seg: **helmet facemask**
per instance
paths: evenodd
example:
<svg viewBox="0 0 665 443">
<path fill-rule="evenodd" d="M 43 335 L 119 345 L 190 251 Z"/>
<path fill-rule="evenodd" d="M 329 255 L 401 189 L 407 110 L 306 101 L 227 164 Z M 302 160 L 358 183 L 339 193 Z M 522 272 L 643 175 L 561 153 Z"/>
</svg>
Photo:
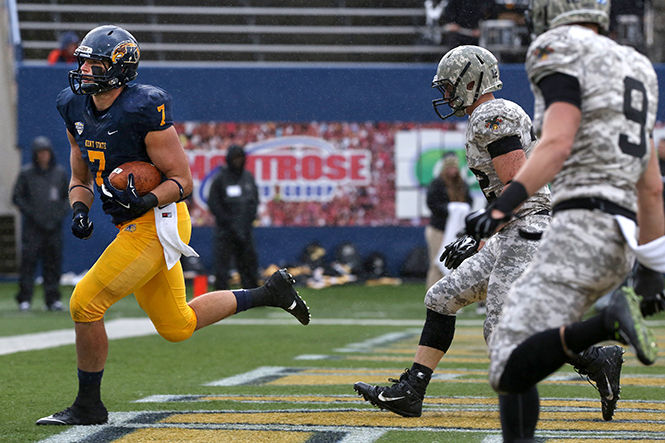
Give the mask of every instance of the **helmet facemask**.
<svg viewBox="0 0 665 443">
<path fill-rule="evenodd" d="M 449 79 L 436 80 L 432 82 L 432 87 L 438 89 L 443 97 L 432 101 L 435 112 L 442 120 L 444 120 L 454 115 L 458 117 L 463 117 L 466 113 L 466 107 L 470 106 L 477 99 L 482 79 L 483 73 L 481 72 L 474 96 L 473 102 L 467 104 L 457 91 L 459 91 L 460 83 L 471 64 L 467 63 L 461 73 L 453 82 Z M 439 107 L 445 104 L 448 105 L 452 111 L 445 115 L 440 112 Z M 468 85 L 461 85 L 463 87 Z"/>
<path fill-rule="evenodd" d="M 78 69 L 74 71 L 70 71 L 69 78 L 70 87 L 76 94 L 85 95 L 92 95 L 110 90 L 116 87 L 119 82 L 117 77 L 110 73 L 109 62 L 98 58 L 84 57 L 77 55 L 78 65 Z M 104 66 L 96 65 L 90 67 L 92 74 L 84 74 L 81 69 L 84 63 L 89 59 L 94 60 L 100 60 Z"/>
</svg>

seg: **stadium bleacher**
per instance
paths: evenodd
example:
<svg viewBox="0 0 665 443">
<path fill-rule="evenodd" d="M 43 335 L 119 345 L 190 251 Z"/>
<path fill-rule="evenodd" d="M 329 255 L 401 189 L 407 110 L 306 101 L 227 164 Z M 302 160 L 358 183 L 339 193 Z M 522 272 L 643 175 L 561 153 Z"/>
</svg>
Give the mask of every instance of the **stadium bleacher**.
<svg viewBox="0 0 665 443">
<path fill-rule="evenodd" d="M 136 0 L 130 5 L 121 0 L 107 0 L 103 5 L 86 3 L 81 0 L 18 0 L 17 7 L 24 61 L 43 60 L 55 46 L 60 33 L 71 30 L 83 34 L 98 24 L 114 23 L 129 29 L 141 43 L 144 51 L 142 61 L 226 62 L 430 62 L 447 49 L 430 42 L 425 38 L 425 11 L 422 0 L 386 0 L 379 2 L 367 0 L 266 0 L 235 0 L 220 2 L 209 0 L 186 1 L 182 0 Z"/>
</svg>

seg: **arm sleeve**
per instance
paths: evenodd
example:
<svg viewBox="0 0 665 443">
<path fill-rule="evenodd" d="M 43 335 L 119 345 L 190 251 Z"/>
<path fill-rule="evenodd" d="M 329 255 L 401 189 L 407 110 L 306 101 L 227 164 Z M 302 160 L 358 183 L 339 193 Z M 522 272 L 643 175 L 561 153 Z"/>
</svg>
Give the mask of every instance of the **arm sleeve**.
<svg viewBox="0 0 665 443">
<path fill-rule="evenodd" d="M 581 102 L 582 102 L 580 85 L 578 79 L 571 75 L 557 72 L 542 78 L 537 85 L 541 92 L 545 103 L 545 110 L 554 102 L 564 102 L 569 103 L 581 109 Z"/>
<path fill-rule="evenodd" d="M 515 150 L 522 150 L 522 144 L 519 136 L 515 135 L 511 135 L 499 139 L 492 142 L 487 145 L 487 149 L 489 153 L 491 158 L 497 157 Z"/>
</svg>

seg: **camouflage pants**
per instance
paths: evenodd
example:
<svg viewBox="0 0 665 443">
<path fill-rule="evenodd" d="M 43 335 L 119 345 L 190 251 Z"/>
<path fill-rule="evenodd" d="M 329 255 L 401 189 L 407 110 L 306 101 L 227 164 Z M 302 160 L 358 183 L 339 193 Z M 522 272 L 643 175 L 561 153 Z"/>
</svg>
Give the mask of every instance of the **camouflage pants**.
<svg viewBox="0 0 665 443">
<path fill-rule="evenodd" d="M 528 265 L 540 242 L 536 240 L 530 240 L 520 237 L 519 230 L 530 232 L 542 232 L 548 228 L 550 217 L 546 215 L 530 215 L 514 221 L 489 239 L 481 250 L 466 260 L 456 269 L 430 287 L 425 296 L 425 304 L 427 308 L 444 315 L 454 315 L 461 307 L 486 299 L 486 318 L 484 324 L 484 336 L 487 341 L 497 322 L 505 298 L 512 284 Z"/>
<path fill-rule="evenodd" d="M 579 321 L 595 300 L 621 284 L 631 267 L 633 256 L 624 239 L 614 218 L 606 213 L 581 209 L 563 211 L 555 215 L 531 263 L 512 287 L 506 299 L 500 320 L 489 342 L 490 354 L 490 383 L 496 391 L 508 359 L 516 346 L 535 333 Z"/>
</svg>

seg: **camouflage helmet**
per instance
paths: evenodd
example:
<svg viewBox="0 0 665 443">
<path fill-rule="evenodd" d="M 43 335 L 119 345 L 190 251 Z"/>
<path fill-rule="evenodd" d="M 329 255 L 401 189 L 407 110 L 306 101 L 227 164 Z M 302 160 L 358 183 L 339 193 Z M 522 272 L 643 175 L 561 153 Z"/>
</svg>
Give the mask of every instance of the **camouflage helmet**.
<svg viewBox="0 0 665 443">
<path fill-rule="evenodd" d="M 530 0 L 530 4 L 526 16 L 526 20 L 532 36 L 536 36 L 556 26 L 578 23 L 593 23 L 598 25 L 601 32 L 607 33 L 609 29 L 609 22 L 610 0 Z"/>
<path fill-rule="evenodd" d="M 432 83 L 432 87 L 438 89 L 443 97 L 432 101 L 434 110 L 441 119 L 445 119 L 453 115 L 460 117 L 465 116 L 465 109 L 473 104 L 481 95 L 493 92 L 501 89 L 503 85 L 499 77 L 499 71 L 497 59 L 491 52 L 479 46 L 465 45 L 456 47 L 445 54 L 440 61 Z M 438 108 L 446 103 L 453 111 L 444 116 Z"/>
</svg>

